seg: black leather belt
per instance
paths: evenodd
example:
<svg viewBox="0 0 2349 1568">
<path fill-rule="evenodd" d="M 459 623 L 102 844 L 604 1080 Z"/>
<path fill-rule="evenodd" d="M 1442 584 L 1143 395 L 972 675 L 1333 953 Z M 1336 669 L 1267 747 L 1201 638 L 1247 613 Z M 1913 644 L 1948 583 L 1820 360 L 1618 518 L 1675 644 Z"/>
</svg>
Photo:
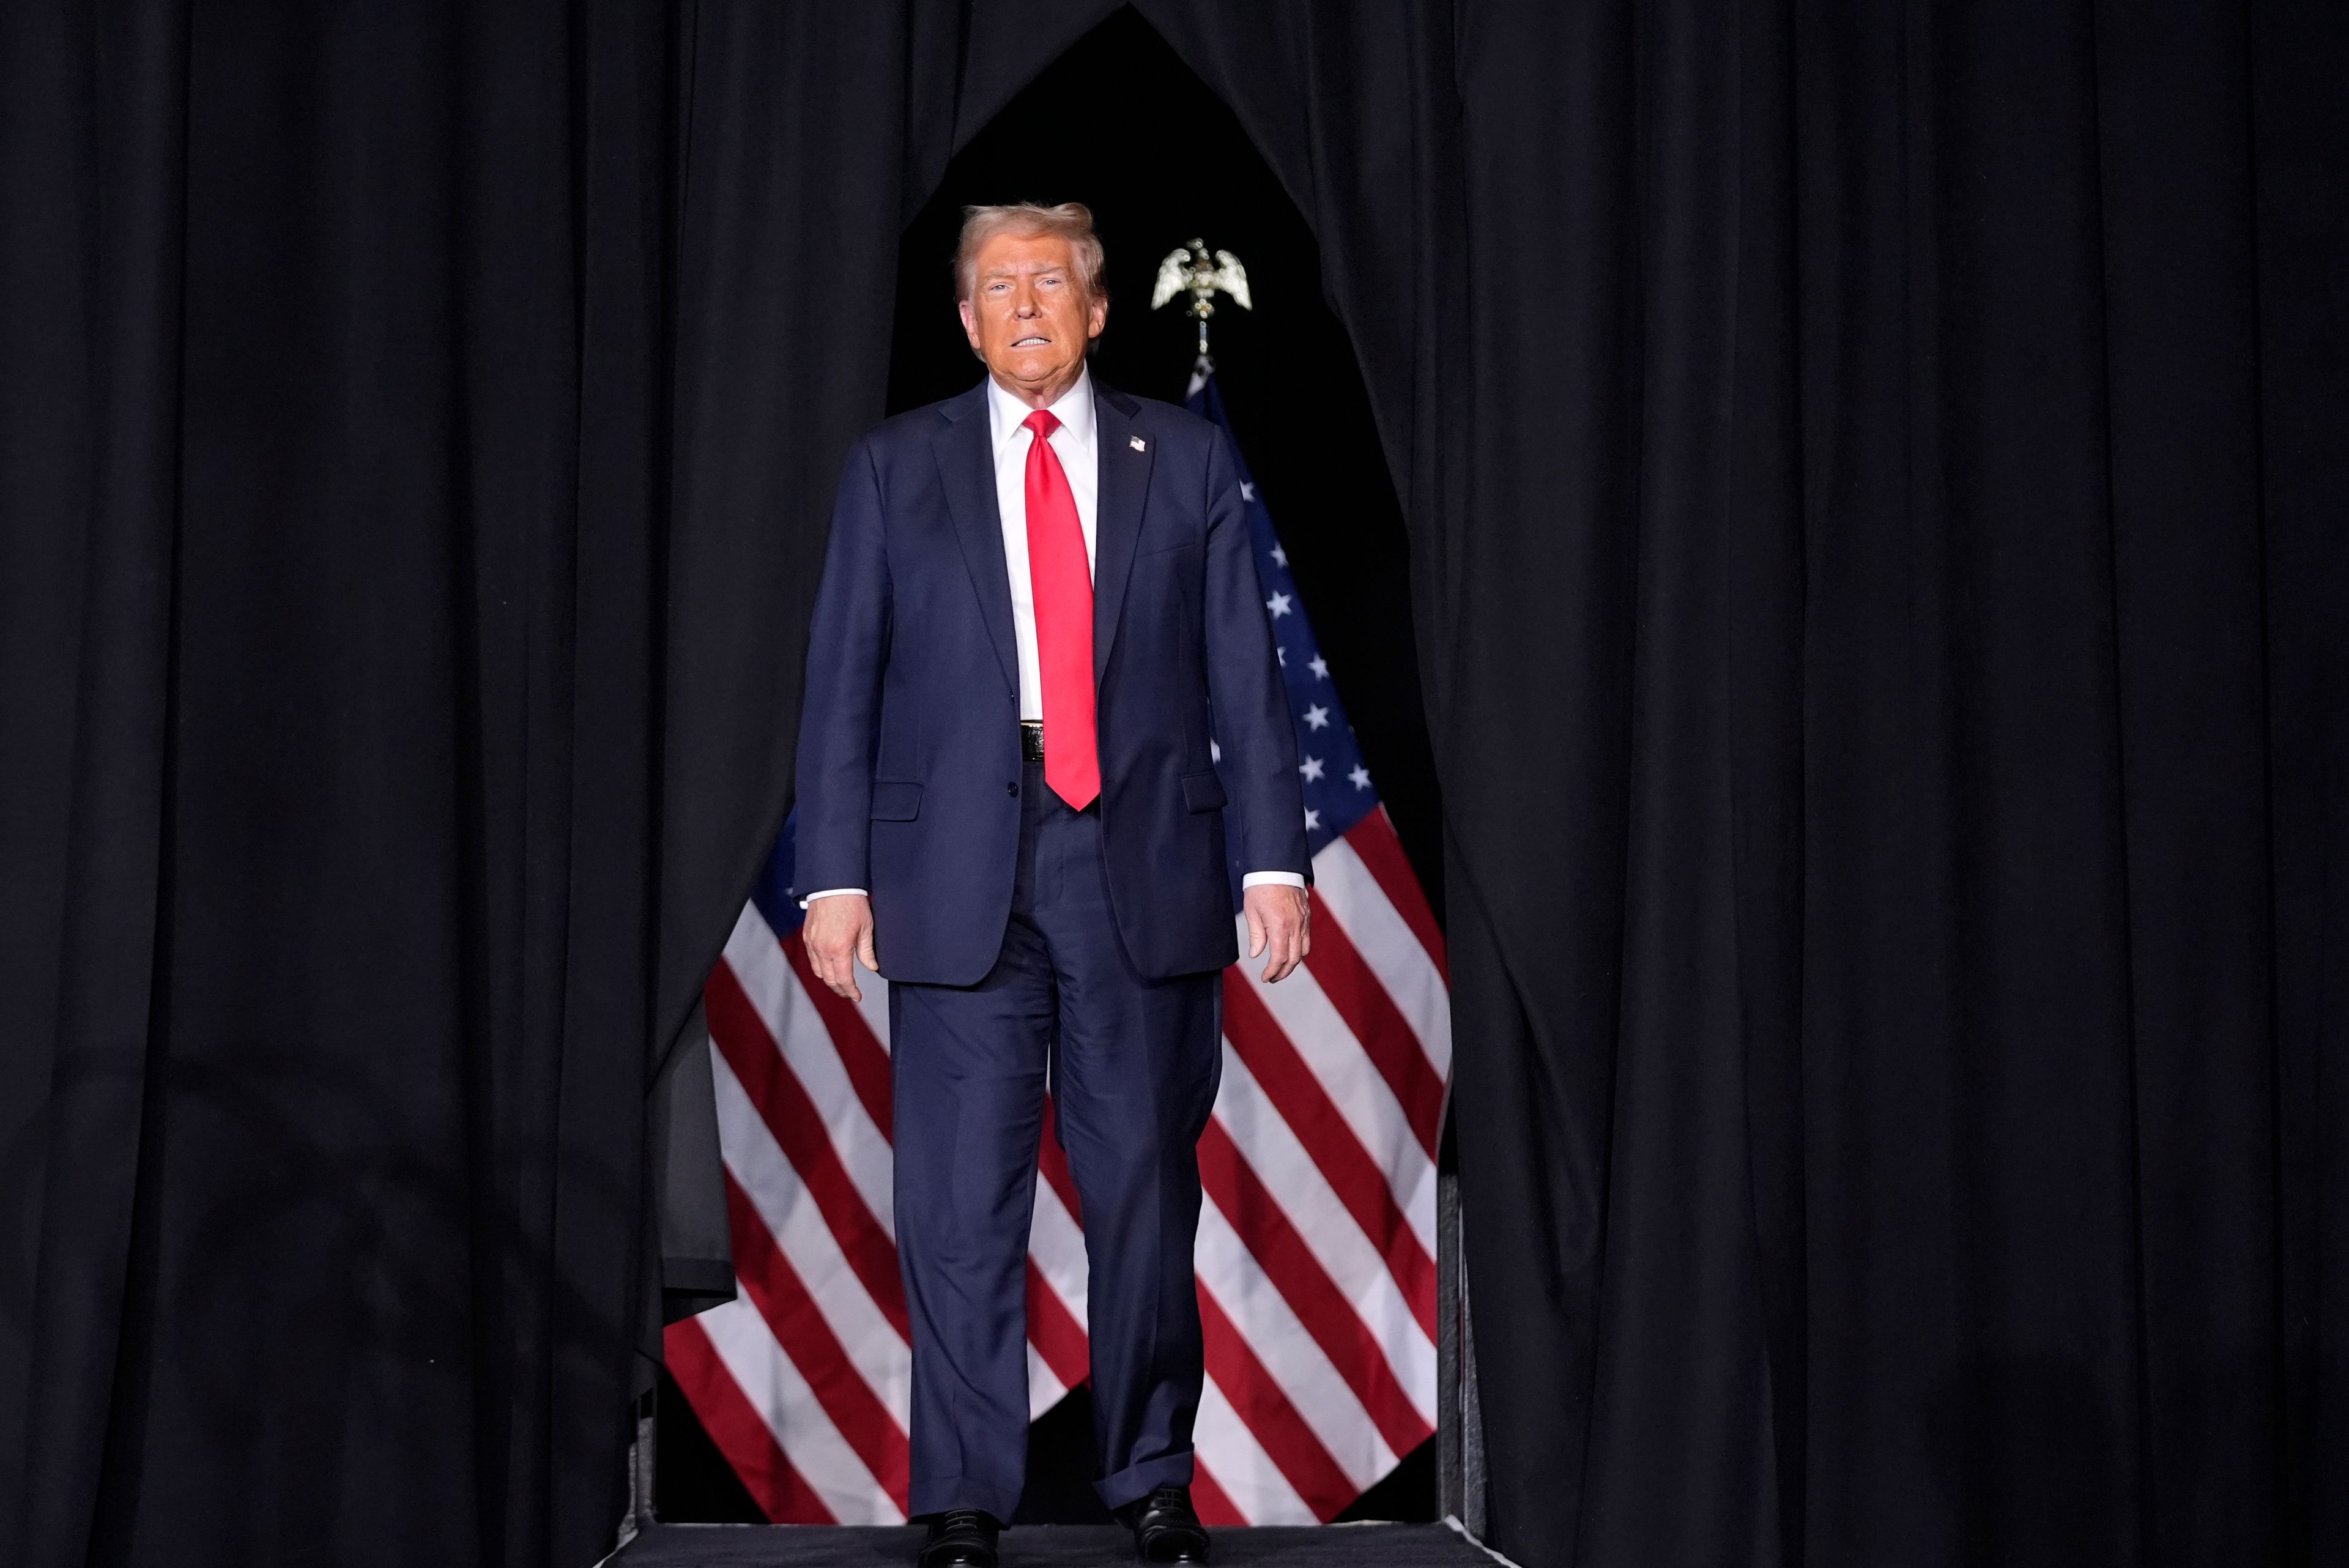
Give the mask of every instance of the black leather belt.
<svg viewBox="0 0 2349 1568">
<path fill-rule="evenodd" d="M 1044 761 L 1043 727 L 1040 722 L 1023 721 L 1019 723 L 1023 760 L 1030 763 L 1040 763 Z"/>
</svg>

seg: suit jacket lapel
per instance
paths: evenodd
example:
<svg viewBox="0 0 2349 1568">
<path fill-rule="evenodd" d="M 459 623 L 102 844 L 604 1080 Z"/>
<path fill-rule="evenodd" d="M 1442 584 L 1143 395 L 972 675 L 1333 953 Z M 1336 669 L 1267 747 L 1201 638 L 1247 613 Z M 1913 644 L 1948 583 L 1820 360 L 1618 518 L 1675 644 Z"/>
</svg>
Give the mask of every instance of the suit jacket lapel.
<svg viewBox="0 0 2349 1568">
<path fill-rule="evenodd" d="M 1004 676 L 1016 699 L 1019 681 L 1008 567 L 996 489 L 994 459 L 986 405 L 985 381 L 971 392 L 950 401 L 942 411 L 946 418 L 932 438 L 942 484 L 971 580 Z"/>
<path fill-rule="evenodd" d="M 1143 515 L 1154 454 L 1146 442 L 1137 447 L 1138 431 L 1133 417 L 1138 407 L 1130 400 L 1094 382 L 1094 395 L 1099 468 L 1094 564 L 1095 610 L 1094 649 L 1097 684 L 1104 676 L 1117 629 Z"/>
</svg>

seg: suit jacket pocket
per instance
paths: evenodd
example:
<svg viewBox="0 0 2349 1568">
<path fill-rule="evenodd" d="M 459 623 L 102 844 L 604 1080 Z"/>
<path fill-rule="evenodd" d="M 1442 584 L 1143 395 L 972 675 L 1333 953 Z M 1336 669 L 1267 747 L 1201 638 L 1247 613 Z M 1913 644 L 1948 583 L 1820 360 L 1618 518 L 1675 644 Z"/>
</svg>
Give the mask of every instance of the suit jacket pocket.
<svg viewBox="0 0 2349 1568">
<path fill-rule="evenodd" d="M 922 783 L 876 780 L 873 785 L 870 815 L 874 820 L 908 821 L 917 818 L 924 788 Z"/>
<path fill-rule="evenodd" d="M 1226 803 L 1226 796 L 1216 771 L 1208 770 L 1183 775 L 1179 781 L 1186 809 L 1194 814 L 1221 809 Z"/>
</svg>

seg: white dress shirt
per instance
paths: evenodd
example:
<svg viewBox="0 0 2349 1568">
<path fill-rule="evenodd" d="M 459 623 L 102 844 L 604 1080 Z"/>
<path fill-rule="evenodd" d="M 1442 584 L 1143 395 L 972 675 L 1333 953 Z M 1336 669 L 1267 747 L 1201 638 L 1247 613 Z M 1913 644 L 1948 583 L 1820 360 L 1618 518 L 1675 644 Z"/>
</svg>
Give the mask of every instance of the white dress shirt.
<svg viewBox="0 0 2349 1568">
<path fill-rule="evenodd" d="M 1026 507 L 1026 468 L 1035 434 L 1025 424 L 1035 410 L 990 377 L 988 380 L 988 408 L 1000 528 L 1008 571 L 1018 664 L 1019 716 L 1023 722 L 1040 722 L 1042 715 L 1040 661 L 1029 554 Z M 1089 373 L 1082 370 L 1074 385 L 1047 408 L 1060 422 L 1049 439 L 1069 483 L 1079 517 L 1090 575 L 1094 566 L 1100 467 L 1096 412 Z M 1243 888 L 1259 885 L 1306 886 L 1302 875 L 1285 871 L 1256 871 L 1243 875 Z M 810 893 L 800 900 L 802 907 L 816 898 L 843 893 L 863 893 L 861 888 L 830 888 Z"/>
<path fill-rule="evenodd" d="M 988 407 L 1000 527 L 1008 571 L 1017 655 L 1019 715 L 1022 722 L 1040 722 L 1042 715 L 1040 661 L 1025 507 L 1027 465 L 1035 435 L 1024 423 L 1035 410 L 989 376 Z M 1061 422 L 1049 441 L 1067 477 L 1078 514 L 1090 576 L 1095 560 L 1099 466 L 1095 410 L 1089 374 L 1081 371 L 1076 383 L 1047 410 Z"/>
</svg>

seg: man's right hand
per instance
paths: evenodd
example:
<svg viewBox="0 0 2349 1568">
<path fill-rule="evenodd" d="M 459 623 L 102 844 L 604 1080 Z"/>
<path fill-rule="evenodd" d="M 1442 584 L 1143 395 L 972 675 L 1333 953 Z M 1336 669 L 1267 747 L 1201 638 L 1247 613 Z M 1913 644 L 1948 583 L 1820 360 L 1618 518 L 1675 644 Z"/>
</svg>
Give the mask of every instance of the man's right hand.
<svg viewBox="0 0 2349 1568">
<path fill-rule="evenodd" d="M 843 892 L 810 900 L 801 932 L 814 974 L 834 993 L 861 1002 L 862 995 L 854 976 L 854 961 L 861 961 L 867 971 L 877 972 L 874 942 L 874 922 L 868 896 Z"/>
</svg>

